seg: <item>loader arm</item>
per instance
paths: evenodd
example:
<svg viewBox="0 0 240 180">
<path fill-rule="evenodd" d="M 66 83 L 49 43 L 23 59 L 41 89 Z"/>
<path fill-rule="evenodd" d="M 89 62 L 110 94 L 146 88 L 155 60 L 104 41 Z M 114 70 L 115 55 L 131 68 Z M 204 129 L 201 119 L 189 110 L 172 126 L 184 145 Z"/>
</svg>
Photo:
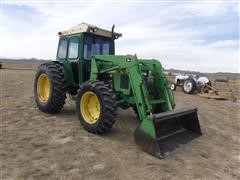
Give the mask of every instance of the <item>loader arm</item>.
<svg viewBox="0 0 240 180">
<path fill-rule="evenodd" d="M 162 72 L 162 68 L 160 62 L 157 60 L 138 60 L 136 56 L 127 55 L 129 56 L 96 56 L 92 59 L 90 79 L 95 80 L 99 78 L 99 74 L 108 73 L 114 76 L 119 75 L 127 75 L 129 80 L 129 85 L 128 89 L 132 91 L 133 98 L 129 98 L 130 93 L 123 93 L 123 95 L 128 96 L 128 98 L 124 98 L 126 102 L 137 107 L 141 122 L 148 112 L 148 114 L 152 113 L 152 104 L 156 104 L 161 103 L 163 112 L 171 110 L 175 107 L 174 99 L 172 93 L 167 85 L 167 81 Z M 151 71 L 154 77 L 154 83 L 155 89 L 157 94 L 160 94 L 159 98 L 157 99 L 150 98 L 148 88 L 146 87 L 146 83 L 143 79 L 143 74 L 141 66 L 145 66 L 144 70 Z M 113 91 L 122 92 L 122 89 L 116 88 Z M 114 87 L 118 87 L 117 85 L 119 82 L 114 81 Z M 127 101 L 127 99 L 134 99 L 133 104 L 131 101 Z"/>
<path fill-rule="evenodd" d="M 161 65 L 158 60 L 138 60 L 136 56 L 127 55 L 127 56 L 98 55 L 92 57 L 90 80 L 97 80 L 103 74 L 108 74 L 112 79 L 110 85 L 117 96 L 119 100 L 119 103 L 123 104 L 127 107 L 136 107 L 140 122 L 140 124 L 135 131 L 135 142 L 145 151 L 157 157 L 162 158 L 183 145 L 191 141 L 200 135 L 201 135 L 201 132 L 197 116 L 197 108 L 191 108 L 173 111 L 175 105 L 173 96 L 167 84 L 167 81 L 163 74 Z"/>
</svg>

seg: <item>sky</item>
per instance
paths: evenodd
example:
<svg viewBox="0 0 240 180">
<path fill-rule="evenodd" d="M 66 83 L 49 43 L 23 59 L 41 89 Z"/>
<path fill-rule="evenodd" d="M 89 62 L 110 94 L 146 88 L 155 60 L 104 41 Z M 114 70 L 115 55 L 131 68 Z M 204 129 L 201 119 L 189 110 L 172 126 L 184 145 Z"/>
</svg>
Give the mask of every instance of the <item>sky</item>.
<svg viewBox="0 0 240 180">
<path fill-rule="evenodd" d="M 228 0 L 203 0 L 199 1 L 181 0 L 176 1 L 172 0 L 146 1 L 138 0 L 122 1 L 118 0 L 114 2 L 110 0 L 100 1 L 78 1 L 74 0 L 66 1 L 32 1 L 27 1 L 1 0 L 0 58 L 26 58 L 55 59 L 58 42 L 58 37 L 57 33 L 62 30 L 66 30 L 82 22 L 92 24 L 110 30 L 112 25 L 115 24 L 115 31 L 124 34 L 121 38 L 116 41 L 116 54 L 137 54 L 138 58 L 159 59 L 164 68 L 169 68 L 207 72 L 240 72 L 239 51 L 239 2 Z"/>
</svg>

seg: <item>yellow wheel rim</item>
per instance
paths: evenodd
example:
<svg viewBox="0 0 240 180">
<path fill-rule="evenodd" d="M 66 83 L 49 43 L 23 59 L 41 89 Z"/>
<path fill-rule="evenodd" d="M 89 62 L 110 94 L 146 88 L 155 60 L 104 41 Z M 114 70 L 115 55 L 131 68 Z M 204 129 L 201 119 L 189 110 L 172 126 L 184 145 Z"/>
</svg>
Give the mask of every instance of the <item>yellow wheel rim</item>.
<svg viewBox="0 0 240 180">
<path fill-rule="evenodd" d="M 87 91 L 82 96 L 80 103 L 80 109 L 82 116 L 87 123 L 92 124 L 96 123 L 100 115 L 100 103 L 98 97 L 93 92 Z"/>
<path fill-rule="evenodd" d="M 42 74 L 38 77 L 37 86 L 37 92 L 39 100 L 43 103 L 47 102 L 49 97 L 50 91 L 50 82 L 46 74 Z"/>
</svg>

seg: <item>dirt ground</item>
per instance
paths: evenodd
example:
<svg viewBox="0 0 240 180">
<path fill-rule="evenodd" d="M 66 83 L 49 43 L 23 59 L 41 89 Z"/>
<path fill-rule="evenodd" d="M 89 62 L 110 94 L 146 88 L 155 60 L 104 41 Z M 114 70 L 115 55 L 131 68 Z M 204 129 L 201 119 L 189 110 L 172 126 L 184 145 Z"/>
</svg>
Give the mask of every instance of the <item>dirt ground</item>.
<svg viewBox="0 0 240 180">
<path fill-rule="evenodd" d="M 191 105 L 198 107 L 198 113 L 203 135 L 203 136 L 162 160 L 156 158 L 144 152 L 137 146 L 134 143 L 133 133 L 138 123 L 137 117 L 132 110 L 118 110 L 117 121 L 111 132 L 106 135 L 100 136 L 94 135 L 87 132 L 83 129 L 78 120 L 75 113 L 75 103 L 68 99 L 62 112 L 58 115 L 50 115 L 40 112 L 36 107 L 33 96 L 33 82 L 35 70 L 14 70 L 0 69 L 1 115 L 1 134 L 0 143 L 1 179 L 92 179 L 94 180 L 103 179 L 174 179 L 240 179 L 240 142 L 239 138 L 240 112 L 240 102 L 224 101 L 220 101 L 209 99 L 205 99 L 195 95 L 187 95 L 179 91 L 174 92 L 177 107 L 181 107 Z"/>
</svg>

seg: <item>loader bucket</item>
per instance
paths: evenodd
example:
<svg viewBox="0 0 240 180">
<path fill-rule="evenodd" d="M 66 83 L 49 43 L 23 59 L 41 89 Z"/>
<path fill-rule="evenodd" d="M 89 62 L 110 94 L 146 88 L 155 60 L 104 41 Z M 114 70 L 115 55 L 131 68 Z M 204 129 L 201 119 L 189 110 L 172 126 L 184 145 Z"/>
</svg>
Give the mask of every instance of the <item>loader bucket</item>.
<svg viewBox="0 0 240 180">
<path fill-rule="evenodd" d="M 143 126 L 140 125 L 135 131 L 134 135 L 136 144 L 137 144 L 145 151 L 159 158 L 163 158 L 172 152 L 182 147 L 183 145 L 188 143 L 202 135 L 197 114 L 197 108 L 193 107 L 189 108 L 185 108 L 156 114 L 148 118 L 153 121 L 156 137 L 154 138 L 148 134 L 148 130 Z"/>
</svg>

